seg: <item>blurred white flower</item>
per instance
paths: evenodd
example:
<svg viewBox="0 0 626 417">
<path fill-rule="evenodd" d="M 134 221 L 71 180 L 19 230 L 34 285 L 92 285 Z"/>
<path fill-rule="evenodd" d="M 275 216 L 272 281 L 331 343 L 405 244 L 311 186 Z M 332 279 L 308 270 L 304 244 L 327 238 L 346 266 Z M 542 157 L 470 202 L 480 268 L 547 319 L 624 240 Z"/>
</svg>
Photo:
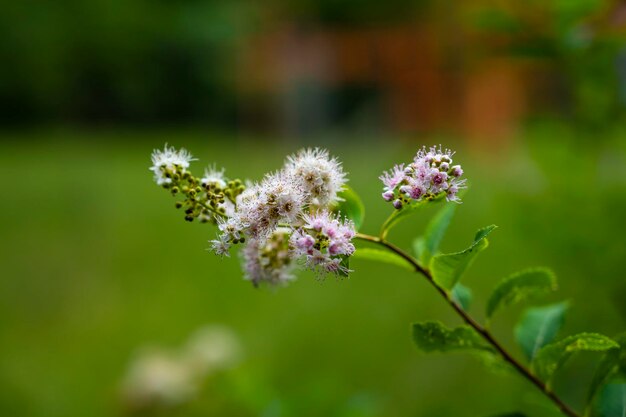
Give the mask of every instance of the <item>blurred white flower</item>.
<svg viewBox="0 0 626 417">
<path fill-rule="evenodd" d="M 123 394 L 127 403 L 134 408 L 142 408 L 158 406 L 172 407 L 188 401 L 193 398 L 197 391 L 197 387 L 194 381 L 191 368 L 174 353 L 155 349 L 148 350 L 139 354 L 130 366 L 123 382 Z"/>
<path fill-rule="evenodd" d="M 232 330 L 225 326 L 211 325 L 200 329 L 193 334 L 184 348 L 182 354 L 188 366 L 203 375 L 219 370 L 228 368 L 234 365 L 241 359 L 242 353 L 241 346 L 238 339 Z"/>
<path fill-rule="evenodd" d="M 180 349 L 168 350 L 157 348 L 145 348 L 140 350 L 130 364 L 122 382 L 122 401 L 132 410 L 171 408 L 190 402 L 197 396 L 207 378 L 216 372 L 227 369 L 235 365 L 242 357 L 241 345 L 235 333 L 227 327 L 216 325 L 204 327 L 195 332 Z"/>
</svg>

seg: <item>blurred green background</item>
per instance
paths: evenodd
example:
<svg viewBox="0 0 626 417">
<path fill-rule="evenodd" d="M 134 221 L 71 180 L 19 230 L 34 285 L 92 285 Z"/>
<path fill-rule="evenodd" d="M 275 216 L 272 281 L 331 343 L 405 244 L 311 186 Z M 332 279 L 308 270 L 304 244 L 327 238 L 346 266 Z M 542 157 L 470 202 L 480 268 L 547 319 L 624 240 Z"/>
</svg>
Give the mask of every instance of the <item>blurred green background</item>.
<svg viewBox="0 0 626 417">
<path fill-rule="evenodd" d="M 165 143 L 187 147 L 198 159 L 195 171 L 214 161 L 234 177 L 256 179 L 281 165 L 285 156 L 303 146 L 324 146 L 342 160 L 352 186 L 367 204 L 365 231 L 375 233 L 391 208 L 380 199 L 379 172 L 411 158 L 419 146 L 440 143 L 455 150 L 471 184 L 442 247 L 446 252 L 466 248 L 477 228 L 494 223 L 500 226 L 464 281 L 477 296 L 471 312 L 481 319 L 489 291 L 501 277 L 527 266 L 550 265 L 560 279 L 560 292 L 541 302 L 568 298 L 573 303 L 562 334 L 590 330 L 612 335 L 626 329 L 626 241 L 626 129 L 623 124 L 626 94 L 625 3 L 605 0 L 435 2 L 233 1 L 64 1 L 51 2 L 23 1 L 4 5 L 0 18 L 0 171 L 6 174 L 0 216 L 0 416 L 127 416 L 120 398 L 121 383 L 135 352 L 145 344 L 179 347 L 197 327 L 213 323 L 228 325 L 240 339 L 245 356 L 236 367 L 210 377 L 197 399 L 177 408 L 145 413 L 162 416 L 489 416 L 519 410 L 531 416 L 558 416 L 549 403 L 517 375 L 493 374 L 474 357 L 464 355 L 426 356 L 411 346 L 410 322 L 435 318 L 452 325 L 460 322 L 426 282 L 404 271 L 356 260 L 350 279 L 318 281 L 306 272 L 287 288 L 258 290 L 242 280 L 237 257 L 221 260 L 204 250 L 215 233 L 210 226 L 184 222 L 171 197 L 152 183 L 149 153 Z M 583 355 L 570 363 L 555 387 L 570 404 L 580 409 L 597 357 Z M 427 211 L 392 232 L 392 239 L 407 249 L 433 213 Z M 494 322 L 494 331 L 517 356 L 511 330 L 521 309 L 512 308 Z"/>
</svg>

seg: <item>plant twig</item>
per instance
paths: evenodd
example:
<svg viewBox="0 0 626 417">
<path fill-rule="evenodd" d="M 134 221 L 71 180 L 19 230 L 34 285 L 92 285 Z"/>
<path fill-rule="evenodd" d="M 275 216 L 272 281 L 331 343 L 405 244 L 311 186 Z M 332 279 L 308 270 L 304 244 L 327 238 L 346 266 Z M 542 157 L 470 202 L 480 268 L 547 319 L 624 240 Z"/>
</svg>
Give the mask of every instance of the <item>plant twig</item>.
<svg viewBox="0 0 626 417">
<path fill-rule="evenodd" d="M 559 408 L 562 413 L 570 417 L 580 417 L 575 411 L 566 404 L 542 381 L 538 378 L 525 366 L 511 355 L 495 338 L 485 327 L 480 324 L 471 316 L 456 302 L 451 297 L 449 293 L 435 282 L 430 271 L 420 265 L 415 258 L 398 247 L 382 238 L 365 234 L 359 233 L 355 236 L 359 239 L 371 242 L 382 246 L 403 258 L 412 265 L 415 271 L 423 275 L 429 282 L 464 321 L 464 322 L 470 326 L 488 343 L 501 355 L 504 360 L 510 364 L 522 375 L 535 386 Z"/>
</svg>

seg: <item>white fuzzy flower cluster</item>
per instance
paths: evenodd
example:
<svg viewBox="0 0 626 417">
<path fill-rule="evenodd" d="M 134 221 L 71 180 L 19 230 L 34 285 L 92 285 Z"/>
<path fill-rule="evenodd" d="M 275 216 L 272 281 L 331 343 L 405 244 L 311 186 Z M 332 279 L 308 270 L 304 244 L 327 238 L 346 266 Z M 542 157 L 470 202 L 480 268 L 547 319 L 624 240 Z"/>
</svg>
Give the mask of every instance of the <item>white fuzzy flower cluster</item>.
<svg viewBox="0 0 626 417">
<path fill-rule="evenodd" d="M 190 221 L 197 219 L 203 222 L 210 222 L 217 224 L 222 217 L 232 215 L 237 197 L 243 192 L 245 188 L 240 180 L 229 181 L 224 174 L 224 170 L 218 170 L 213 166 L 206 169 L 203 178 L 197 178 L 188 170 L 191 161 L 195 160 L 189 152 L 184 149 L 177 150 L 166 145 L 163 150 L 154 150 L 152 157 L 152 165 L 149 169 L 154 173 L 154 180 L 159 186 L 170 191 L 172 195 L 177 196 L 182 195 L 185 199 L 176 203 L 176 207 L 180 209 L 184 208 L 185 220 Z"/>
<path fill-rule="evenodd" d="M 207 377 L 219 371 L 232 367 L 241 357 L 241 344 L 232 330 L 222 326 L 212 325 L 200 329 L 191 336 L 186 344 L 179 349 L 167 350 L 160 348 L 142 349 L 130 364 L 122 384 L 122 400 L 128 408 L 134 411 L 162 410 L 181 405 L 195 399 Z"/>
<path fill-rule="evenodd" d="M 443 195 L 448 201 L 461 202 L 457 195 L 459 190 L 465 188 L 466 179 L 459 179 L 464 174 L 460 165 L 452 165 L 454 152 L 434 146 L 427 150 L 425 147 L 418 151 L 412 163 L 407 165 L 401 164 L 384 173 L 380 178 L 384 185 L 383 199 L 392 203 L 396 209 L 401 209 L 405 204 L 409 204 L 414 201 L 430 200 Z"/>
<path fill-rule="evenodd" d="M 185 219 L 189 221 L 196 219 L 212 222 L 218 226 L 219 232 L 217 238 L 211 241 L 211 249 L 220 256 L 228 256 L 233 245 L 246 243 L 241 253 L 246 278 L 256 286 L 261 283 L 278 284 L 294 279 L 292 272 L 299 258 L 304 266 L 320 273 L 347 274 L 346 260 L 354 251 L 354 247 L 350 242 L 355 235 L 354 224 L 349 221 L 341 221 L 332 211 L 341 199 L 339 195 L 346 181 L 346 176 L 338 160 L 329 156 L 328 151 L 321 149 L 304 149 L 288 157 L 281 170 L 266 175 L 261 182 L 244 184 L 239 180 L 227 180 L 223 171 L 210 166 L 201 178 L 194 177 L 188 170 L 192 157 L 185 149 L 177 150 L 166 145 L 163 150 L 155 150 L 152 156 L 152 168 L 157 184 L 168 190 L 174 195 L 182 194 L 185 199 L 176 203 L 177 208 L 185 208 Z M 301 245 L 305 242 L 312 242 L 310 247 Z"/>
<path fill-rule="evenodd" d="M 339 162 L 334 158 L 329 158 L 328 151 L 317 148 L 313 149 L 303 150 L 296 154 L 288 157 L 287 162 L 284 168 L 284 173 L 295 180 L 299 187 L 301 187 L 305 194 L 309 204 L 321 208 L 327 207 L 337 200 L 337 195 L 341 190 L 347 180 Z"/>
<path fill-rule="evenodd" d="M 184 173 L 189 167 L 191 161 L 195 160 L 192 156 L 186 149 L 182 148 L 179 151 L 172 147 L 168 147 L 166 144 L 163 150 L 154 150 L 151 157 L 153 166 L 149 169 L 154 173 L 155 182 L 159 185 L 170 184 L 172 183 L 172 175 L 167 175 L 178 171 Z"/>
<path fill-rule="evenodd" d="M 304 266 L 319 272 L 347 273 L 347 268 L 341 266 L 340 262 L 355 250 L 349 242 L 354 236 L 354 226 L 350 221 L 341 222 L 330 210 L 339 200 L 338 194 L 346 182 L 346 176 L 337 160 L 329 157 L 328 151 L 319 149 L 306 149 L 288 157 L 284 167 L 279 171 L 268 175 L 259 183 L 251 184 L 237 199 L 234 212 L 220 221 L 218 238 L 212 241 L 212 248 L 218 255 L 228 255 L 231 245 L 247 241 L 246 246 L 242 251 L 243 264 L 246 278 L 257 285 L 263 282 L 273 284 L 284 283 L 293 279 L 294 260 L 301 257 L 305 259 Z M 312 230 L 310 223 L 315 218 L 324 218 L 332 234 L 335 230 L 348 242 L 342 245 L 352 249 L 328 250 L 328 241 L 318 244 L 317 253 L 310 253 L 298 245 L 298 239 Z M 316 229 L 314 239 L 318 242 L 323 233 Z"/>
</svg>

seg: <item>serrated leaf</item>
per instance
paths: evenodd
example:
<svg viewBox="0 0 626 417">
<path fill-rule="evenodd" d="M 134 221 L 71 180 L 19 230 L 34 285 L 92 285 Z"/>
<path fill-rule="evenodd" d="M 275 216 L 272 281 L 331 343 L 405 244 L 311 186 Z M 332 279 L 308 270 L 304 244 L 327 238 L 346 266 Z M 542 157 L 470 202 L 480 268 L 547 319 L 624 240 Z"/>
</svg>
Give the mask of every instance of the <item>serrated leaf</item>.
<svg viewBox="0 0 626 417">
<path fill-rule="evenodd" d="M 406 205 L 399 210 L 395 210 L 391 214 L 383 224 L 381 228 L 380 236 L 384 239 L 389 231 L 402 220 L 406 219 L 409 216 L 419 210 L 425 207 L 429 204 L 445 201 L 445 194 L 437 197 L 432 200 L 424 200 Z"/>
<path fill-rule="evenodd" d="M 352 258 L 369 260 L 381 262 L 398 266 L 402 268 L 406 269 L 410 271 L 414 271 L 414 267 L 406 260 L 398 255 L 392 252 L 382 250 L 373 248 L 359 248 L 353 253 Z"/>
<path fill-rule="evenodd" d="M 488 246 L 488 242 L 485 237 L 498 226 L 492 225 L 481 229 L 477 233 L 471 246 L 467 249 L 457 253 L 437 255 L 432 258 L 430 264 L 430 268 L 434 281 L 441 287 L 449 291 L 455 286 L 463 274 L 472 263 L 478 253 L 482 251 Z"/>
<path fill-rule="evenodd" d="M 359 230 L 363 223 L 365 214 L 365 208 L 359 196 L 351 187 L 344 185 L 342 191 L 338 192 L 338 197 L 341 198 L 333 211 L 341 213 L 341 215 L 346 217 L 354 222 L 356 230 Z"/>
<path fill-rule="evenodd" d="M 448 328 L 438 321 L 426 321 L 428 322 L 416 323 L 413 324 L 413 338 L 414 342 L 419 349 L 425 352 L 446 352 L 456 350 L 468 349 L 473 350 L 483 350 L 492 351 L 492 348 L 484 342 L 476 332 L 470 326 L 460 326 L 453 329 Z"/>
<path fill-rule="evenodd" d="M 514 330 L 516 340 L 529 360 L 533 359 L 538 351 L 544 346 L 554 340 L 564 321 L 564 316 L 566 311 L 569 306 L 567 302 L 563 302 L 542 307 L 536 307 L 527 309 L 521 318 Z"/>
<path fill-rule="evenodd" d="M 533 367 L 538 377 L 545 381 L 549 381 L 557 370 L 576 352 L 585 351 L 605 351 L 619 348 L 619 344 L 608 337 L 597 333 L 581 333 L 579 334 L 570 336 L 560 341 L 545 346 L 537 352 L 536 356 L 533 362 Z"/>
<path fill-rule="evenodd" d="M 626 416 L 626 383 L 613 383 L 605 386 L 601 393 L 598 403 L 596 417 L 622 417 Z"/>
<path fill-rule="evenodd" d="M 587 402 L 587 408 L 590 409 L 601 387 L 609 381 L 611 377 L 617 374 L 621 371 L 626 373 L 626 333 L 622 333 L 613 338 L 620 346 L 620 349 L 612 349 L 606 352 L 596 368 L 588 391 Z"/>
<path fill-rule="evenodd" d="M 467 287 L 460 283 L 458 283 L 452 288 L 451 295 L 452 299 L 462 307 L 462 309 L 467 311 L 470 308 L 473 296 L 471 289 Z"/>
<path fill-rule="evenodd" d="M 489 319 L 497 310 L 503 307 L 526 300 L 534 296 L 556 290 L 557 286 L 555 276 L 551 270 L 543 268 L 535 268 L 526 270 L 513 274 L 499 282 L 488 300 L 486 314 Z"/>
<path fill-rule="evenodd" d="M 447 203 L 440 209 L 427 225 L 424 235 L 416 239 L 413 244 L 415 253 L 421 265 L 428 265 L 431 258 L 437 251 L 445 233 L 456 210 L 457 204 L 453 203 Z"/>
</svg>

